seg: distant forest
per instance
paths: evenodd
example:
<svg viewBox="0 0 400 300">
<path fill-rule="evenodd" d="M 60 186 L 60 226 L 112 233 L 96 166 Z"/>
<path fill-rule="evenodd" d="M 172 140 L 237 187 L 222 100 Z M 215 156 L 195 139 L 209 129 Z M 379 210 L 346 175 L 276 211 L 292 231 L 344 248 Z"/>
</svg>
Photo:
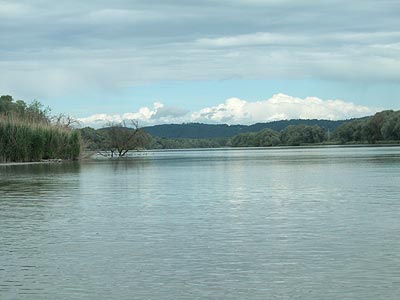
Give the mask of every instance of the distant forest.
<svg viewBox="0 0 400 300">
<path fill-rule="evenodd" d="M 310 119 L 294 119 L 290 120 L 284 120 L 265 123 L 258 123 L 251 125 L 238 125 L 216 124 L 189 123 L 183 124 L 168 124 L 143 127 L 146 132 L 155 137 L 170 138 L 174 139 L 179 138 L 199 139 L 200 138 L 220 138 L 233 137 L 241 133 L 258 132 L 264 129 L 271 129 L 279 132 L 291 125 L 306 125 L 311 126 L 316 125 L 322 128 L 326 131 L 330 131 L 332 132 L 341 125 L 352 120 L 343 120 L 337 121 Z"/>
<path fill-rule="evenodd" d="M 260 123 L 248 126 L 244 125 L 214 125 L 197 123 L 160 125 L 142 128 L 148 135 L 146 144 L 141 144 L 143 148 L 152 149 L 206 148 L 227 147 L 258 147 L 281 146 L 316 145 L 331 144 L 364 144 L 387 143 L 400 143 L 400 111 L 387 110 L 378 113 L 373 116 L 357 119 L 337 121 L 321 120 L 289 120 L 266 123 Z M 79 130 L 89 149 L 106 149 L 109 128 L 95 129 L 88 127 Z"/>
</svg>

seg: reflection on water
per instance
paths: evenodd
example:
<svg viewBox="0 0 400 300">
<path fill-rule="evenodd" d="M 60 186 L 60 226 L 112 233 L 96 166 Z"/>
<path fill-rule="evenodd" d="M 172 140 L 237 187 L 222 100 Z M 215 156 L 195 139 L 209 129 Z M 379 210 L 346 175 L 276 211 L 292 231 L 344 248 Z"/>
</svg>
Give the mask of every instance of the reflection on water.
<svg viewBox="0 0 400 300">
<path fill-rule="evenodd" d="M 60 164 L 0 167 L 0 299 L 396 299 L 400 293 L 400 241 L 397 236 L 400 231 L 398 185 L 400 181 L 400 148 L 249 149 L 208 151 L 167 151 L 142 153 L 128 160 L 86 162 L 79 164 Z"/>
<path fill-rule="evenodd" d="M 60 188 L 60 182 L 64 185 L 68 185 L 79 180 L 79 177 L 76 177 L 80 170 L 80 163 L 65 163 L 63 164 L 39 164 L 29 165 L 7 166 L 0 166 L 0 192 L 5 194 L 6 198 L 14 197 L 19 199 L 24 198 L 38 197 L 41 198 L 46 194 L 53 192 L 57 193 Z"/>
</svg>

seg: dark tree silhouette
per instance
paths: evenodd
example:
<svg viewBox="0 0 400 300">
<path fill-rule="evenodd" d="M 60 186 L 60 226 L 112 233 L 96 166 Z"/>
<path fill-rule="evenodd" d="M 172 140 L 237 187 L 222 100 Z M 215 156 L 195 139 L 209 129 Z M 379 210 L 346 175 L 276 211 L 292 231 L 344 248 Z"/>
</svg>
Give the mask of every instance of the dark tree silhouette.
<svg viewBox="0 0 400 300">
<path fill-rule="evenodd" d="M 150 142 L 151 138 L 143 129 L 139 127 L 138 122 L 131 120 L 129 127 L 126 122 L 109 124 L 109 126 L 107 129 L 107 140 L 106 142 L 108 150 L 111 152 L 111 157 L 117 156 L 122 157 L 126 155 L 130 150 L 136 150 L 141 148 L 145 148 L 148 143 Z"/>
</svg>

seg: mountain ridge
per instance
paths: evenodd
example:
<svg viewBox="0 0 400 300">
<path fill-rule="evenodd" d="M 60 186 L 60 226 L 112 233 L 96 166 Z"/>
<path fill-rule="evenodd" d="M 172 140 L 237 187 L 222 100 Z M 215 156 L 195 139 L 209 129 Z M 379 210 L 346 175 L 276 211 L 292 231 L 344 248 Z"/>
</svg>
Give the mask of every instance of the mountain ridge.
<svg viewBox="0 0 400 300">
<path fill-rule="evenodd" d="M 250 125 L 243 125 L 237 124 L 233 125 L 223 124 L 188 123 L 178 124 L 169 124 L 155 125 L 143 127 L 144 130 L 152 136 L 164 138 L 194 138 L 192 139 L 231 137 L 241 133 L 256 132 L 268 128 L 276 131 L 280 131 L 291 125 L 298 125 L 302 124 L 311 126 L 315 125 L 319 126 L 328 131 L 333 131 L 342 124 L 355 120 L 355 118 L 351 119 L 343 120 L 303 119 L 282 120 L 263 123 L 257 123 Z M 356 118 L 360 120 L 364 118 Z"/>
</svg>

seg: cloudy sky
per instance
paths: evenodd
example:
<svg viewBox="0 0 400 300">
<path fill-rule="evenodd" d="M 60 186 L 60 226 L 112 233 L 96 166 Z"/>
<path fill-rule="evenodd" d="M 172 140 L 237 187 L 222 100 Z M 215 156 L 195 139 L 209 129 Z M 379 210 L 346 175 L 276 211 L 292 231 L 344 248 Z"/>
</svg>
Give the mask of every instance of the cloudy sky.
<svg viewBox="0 0 400 300">
<path fill-rule="evenodd" d="M 308 0 L 178 0 L 52 1 L 48 0 L 0 1 L 0 94 L 11 94 L 15 98 L 27 100 L 37 99 L 52 108 L 54 113 L 66 113 L 81 119 L 84 124 L 100 124 L 105 121 L 135 118 L 144 125 L 175 122 L 250 123 L 289 118 L 318 118 L 337 119 L 367 115 L 381 109 L 400 109 L 400 6 L 398 0 L 312 1 Z"/>
</svg>

